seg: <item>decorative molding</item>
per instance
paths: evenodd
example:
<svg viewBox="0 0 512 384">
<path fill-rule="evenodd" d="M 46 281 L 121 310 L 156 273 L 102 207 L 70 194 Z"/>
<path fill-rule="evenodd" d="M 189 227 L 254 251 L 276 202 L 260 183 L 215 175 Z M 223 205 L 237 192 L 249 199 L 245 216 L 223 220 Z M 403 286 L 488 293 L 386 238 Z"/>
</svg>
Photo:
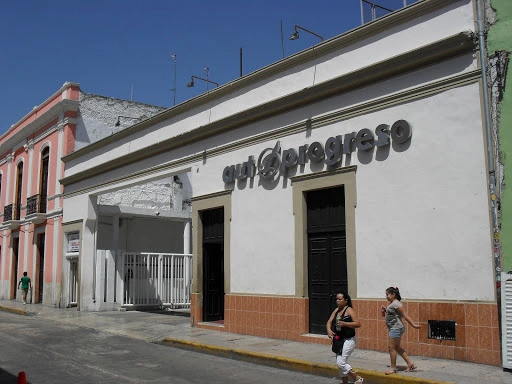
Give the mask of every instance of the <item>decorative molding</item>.
<svg viewBox="0 0 512 384">
<path fill-rule="evenodd" d="M 306 131 L 308 129 L 315 129 L 354 117 L 373 112 L 399 104 L 419 99 L 454 88 L 478 82 L 481 75 L 479 69 L 469 72 L 403 91 L 395 94 L 389 95 L 337 111 L 316 117 L 310 120 L 305 120 L 231 143 L 185 157 L 179 160 L 136 172 L 124 177 L 119 178 L 68 193 L 64 193 L 63 197 L 69 197 L 93 191 L 99 188 L 117 184 L 122 181 L 134 179 L 180 166 L 192 165 L 194 162 L 203 160 L 204 156 L 213 157 L 267 141 L 276 140 L 289 135 Z M 78 174 L 66 177 L 60 180 L 63 185 L 68 185 L 86 179 L 90 170 Z M 82 174 L 81 178 L 75 177 Z"/>
<path fill-rule="evenodd" d="M 68 111 L 74 111 L 78 112 L 79 108 L 79 101 L 65 99 L 58 102 L 34 120 L 22 127 L 16 126 L 0 137 L 1 142 L 0 147 L 0 153 L 3 153 L 15 146 L 15 144 L 25 139 L 53 120 L 59 119 L 59 116 Z M 15 131 L 17 127 L 20 130 Z"/>
<path fill-rule="evenodd" d="M 232 190 L 224 190 L 226 191 L 222 191 L 200 196 L 192 197 L 191 200 L 192 202 L 196 202 L 202 200 L 214 198 L 223 196 L 230 195 L 232 194 Z"/>
<path fill-rule="evenodd" d="M 89 187 L 73 191 L 74 192 L 66 192 L 62 195 L 65 198 L 91 192 L 101 187 L 106 187 L 118 185 L 121 182 L 133 180 L 136 180 L 144 176 L 148 176 L 168 170 L 172 170 L 178 167 L 184 167 L 189 166 L 194 163 L 201 160 L 203 157 L 203 152 L 187 156 L 181 159 L 146 169 L 133 173 L 127 176 L 111 180 L 103 183 L 99 183 Z M 59 181 L 62 183 L 64 178 Z"/>
<path fill-rule="evenodd" d="M 155 144 L 116 158 L 106 163 L 60 179 L 63 185 L 68 185 L 156 155 L 215 135 L 236 129 L 242 126 L 275 116 L 334 96 L 365 87 L 383 80 L 422 68 L 473 50 L 474 44 L 471 32 L 457 34 L 424 47 L 419 48 L 343 75 L 319 84 L 240 112 L 206 125 L 191 130 L 185 133 L 160 141 Z M 62 158 L 64 162 L 76 159 L 85 154 L 89 153 L 110 142 L 101 140 Z M 151 118 L 144 122 L 150 124 Z M 474 76 L 473 71 L 469 76 Z M 117 135 L 115 140 L 120 139 Z M 108 137 L 113 138 L 115 134 Z"/>
<path fill-rule="evenodd" d="M 49 201 L 59 198 L 63 197 L 63 194 L 54 194 L 56 195 L 49 196 L 47 197 L 47 201 Z"/>
<path fill-rule="evenodd" d="M 351 172 L 357 172 L 357 165 L 343 167 L 333 170 L 323 171 L 302 175 L 294 176 L 289 178 L 293 184 L 295 182 L 300 182 L 328 176 L 346 173 Z"/>
</svg>

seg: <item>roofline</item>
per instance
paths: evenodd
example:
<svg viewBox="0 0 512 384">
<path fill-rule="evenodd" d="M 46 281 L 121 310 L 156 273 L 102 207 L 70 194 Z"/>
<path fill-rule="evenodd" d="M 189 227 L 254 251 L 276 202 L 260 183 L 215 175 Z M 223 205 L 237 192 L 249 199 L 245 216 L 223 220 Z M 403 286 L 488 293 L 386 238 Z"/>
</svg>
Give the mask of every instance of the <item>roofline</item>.
<svg viewBox="0 0 512 384">
<path fill-rule="evenodd" d="M 64 162 L 71 161 L 121 139 L 176 116 L 214 100 L 227 95 L 296 66 L 345 47 L 352 45 L 362 40 L 414 19 L 430 13 L 438 9 L 444 8 L 460 0 L 420 0 L 418 2 L 334 37 L 319 43 L 309 48 L 264 67 L 244 76 L 231 81 L 206 93 L 195 97 L 170 108 L 160 113 L 100 140 L 63 157 Z"/>
<path fill-rule="evenodd" d="M 10 132 L 12 133 L 11 137 L 3 138 L 0 139 L 0 154 L 4 154 L 14 147 L 22 141 L 27 139 L 27 137 L 55 119 L 59 118 L 60 115 L 68 111 L 78 111 L 79 103 L 77 100 L 63 99 L 54 104 L 51 108 L 46 111 L 36 119 L 28 123 L 17 132 Z"/>
<path fill-rule="evenodd" d="M 457 34 L 425 46 L 404 53 L 385 60 L 304 89 L 274 100 L 264 103 L 178 135 L 167 138 L 152 145 L 124 155 L 105 163 L 65 177 L 59 181 L 65 186 L 105 173 L 109 171 L 173 149 L 185 145 L 249 124 L 343 93 L 364 87 L 386 79 L 406 73 L 419 68 L 435 64 L 440 62 L 474 50 L 475 44 L 472 31 Z M 63 160 L 68 161 L 78 158 L 75 153 L 66 156 Z M 147 119 L 137 126 L 150 126 Z M 88 152 L 81 151 L 80 156 Z"/>
<path fill-rule="evenodd" d="M 0 142 L 8 135 L 14 130 L 18 127 L 31 116 L 35 113 L 39 111 L 53 100 L 57 96 L 67 89 L 74 86 L 79 87 L 79 83 L 69 82 L 65 82 L 59 90 L 55 92 L 42 103 L 40 105 L 36 106 L 28 113 L 17 122 L 11 125 L 11 126 L 4 134 L 0 135 Z"/>
</svg>

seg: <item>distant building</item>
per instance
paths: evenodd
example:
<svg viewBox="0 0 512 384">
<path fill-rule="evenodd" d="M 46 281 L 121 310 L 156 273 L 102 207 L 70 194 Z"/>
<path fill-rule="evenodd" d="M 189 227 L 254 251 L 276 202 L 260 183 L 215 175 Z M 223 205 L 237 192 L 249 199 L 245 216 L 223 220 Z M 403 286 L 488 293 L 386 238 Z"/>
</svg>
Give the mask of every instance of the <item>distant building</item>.
<svg viewBox="0 0 512 384">
<path fill-rule="evenodd" d="M 0 298 L 22 300 L 16 285 L 25 270 L 31 278 L 34 287 L 30 295 L 31 302 L 60 307 L 72 304 L 77 299 L 73 295 L 73 282 L 76 278 L 77 268 L 72 259 L 63 260 L 62 238 L 63 188 L 60 182 L 64 175 L 64 167 L 60 158 L 162 111 L 166 108 L 86 93 L 75 83 L 65 83 L 59 90 L 13 125 L 0 138 L 0 232 L 2 236 L 0 243 Z M 63 281 L 71 285 L 71 296 L 66 286 L 63 298 Z M 68 265 L 63 268 L 64 260 Z"/>
</svg>

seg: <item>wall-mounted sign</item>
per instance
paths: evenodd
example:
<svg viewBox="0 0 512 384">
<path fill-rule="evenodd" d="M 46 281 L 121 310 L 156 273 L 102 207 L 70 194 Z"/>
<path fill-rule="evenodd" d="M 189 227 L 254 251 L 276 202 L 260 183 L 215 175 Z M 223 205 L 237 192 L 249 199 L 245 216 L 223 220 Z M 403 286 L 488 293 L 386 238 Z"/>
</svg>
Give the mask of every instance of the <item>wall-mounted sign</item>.
<svg viewBox="0 0 512 384">
<path fill-rule="evenodd" d="M 68 253 L 75 252 L 79 252 L 80 248 L 80 246 L 79 233 L 72 233 L 67 235 L 68 243 Z"/>
<path fill-rule="evenodd" d="M 404 120 L 398 120 L 390 127 L 386 124 L 379 124 L 373 133 L 370 129 L 365 128 L 357 132 L 348 133 L 342 136 L 329 137 L 324 144 L 318 142 L 302 145 L 298 149 L 290 148 L 282 151 L 279 140 L 274 147 L 263 150 L 255 163 L 253 155 L 249 157 L 247 161 L 240 164 L 225 167 L 222 177 L 225 184 L 232 183 L 236 180 L 242 180 L 254 177 L 257 169 L 260 176 L 265 179 L 274 179 L 279 173 L 284 175 L 289 168 L 299 165 L 303 165 L 310 161 L 314 163 L 322 162 L 331 166 L 340 162 L 343 154 L 350 154 L 356 150 L 367 151 L 375 147 L 380 147 L 390 145 L 391 141 L 397 144 L 404 144 L 412 137 L 412 127 Z"/>
</svg>

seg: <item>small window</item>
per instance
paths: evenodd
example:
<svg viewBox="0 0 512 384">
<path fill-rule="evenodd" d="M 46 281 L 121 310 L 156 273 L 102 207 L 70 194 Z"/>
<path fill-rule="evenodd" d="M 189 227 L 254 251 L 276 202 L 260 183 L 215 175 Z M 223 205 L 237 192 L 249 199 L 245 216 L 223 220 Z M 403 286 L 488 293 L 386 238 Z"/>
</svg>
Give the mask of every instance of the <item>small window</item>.
<svg viewBox="0 0 512 384">
<path fill-rule="evenodd" d="M 66 233 L 67 244 L 66 251 L 66 255 L 75 255 L 79 253 L 80 249 L 80 239 L 79 232 L 68 232 L 70 233 Z"/>
</svg>

